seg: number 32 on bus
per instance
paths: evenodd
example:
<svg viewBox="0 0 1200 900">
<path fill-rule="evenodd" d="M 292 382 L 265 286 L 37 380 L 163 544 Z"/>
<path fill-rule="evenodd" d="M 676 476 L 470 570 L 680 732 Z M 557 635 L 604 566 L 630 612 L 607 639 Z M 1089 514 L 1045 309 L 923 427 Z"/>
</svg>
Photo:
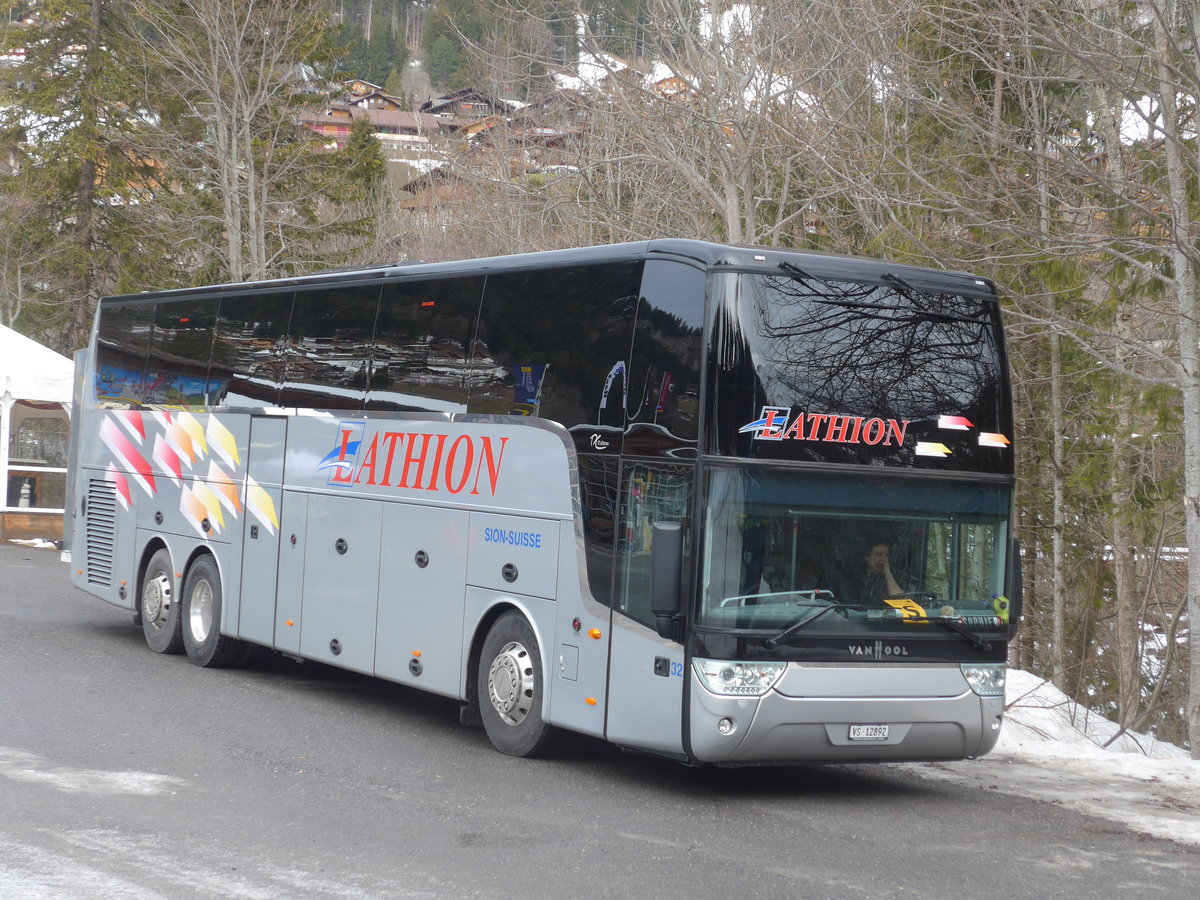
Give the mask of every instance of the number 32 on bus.
<svg viewBox="0 0 1200 900">
<path fill-rule="evenodd" d="M 80 354 L 68 537 L 76 585 L 134 613 L 151 648 L 207 667 L 243 664 L 256 646 L 353 670 L 452 697 L 502 752 L 524 757 L 544 752 L 558 729 L 695 764 L 974 758 L 995 746 L 1003 714 L 1006 649 L 1020 614 L 1019 551 L 1012 533 L 1012 406 L 997 296 L 987 279 L 878 261 L 678 240 L 655 241 L 446 263 L 386 266 L 288 279 L 104 298 L 87 354 Z"/>
</svg>

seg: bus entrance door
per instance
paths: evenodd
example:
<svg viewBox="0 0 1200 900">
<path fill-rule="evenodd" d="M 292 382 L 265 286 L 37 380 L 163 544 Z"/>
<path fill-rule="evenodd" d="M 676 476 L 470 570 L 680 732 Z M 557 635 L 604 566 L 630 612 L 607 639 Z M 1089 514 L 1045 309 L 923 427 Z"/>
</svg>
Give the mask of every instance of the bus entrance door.
<svg viewBox="0 0 1200 900">
<path fill-rule="evenodd" d="M 655 620 L 651 610 L 651 543 L 655 521 L 679 522 L 687 508 L 690 480 L 682 468 L 638 463 L 625 468 L 622 480 L 622 499 L 617 536 L 616 595 L 612 613 L 607 728 L 607 737 L 611 742 L 673 755 L 683 753 L 682 726 L 684 654 L 682 644 L 660 637 L 653 626 Z"/>
</svg>

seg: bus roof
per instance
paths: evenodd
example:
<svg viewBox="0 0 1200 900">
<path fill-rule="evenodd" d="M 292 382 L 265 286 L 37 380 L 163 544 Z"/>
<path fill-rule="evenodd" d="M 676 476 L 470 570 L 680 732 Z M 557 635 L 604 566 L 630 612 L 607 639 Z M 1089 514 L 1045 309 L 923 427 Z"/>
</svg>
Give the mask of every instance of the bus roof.
<svg viewBox="0 0 1200 900">
<path fill-rule="evenodd" d="M 785 262 L 790 273 L 843 280 L 885 281 L 890 280 L 924 290 L 963 294 L 984 299 L 997 299 L 992 281 L 961 271 L 935 269 L 867 258 L 786 248 L 732 245 L 692 239 L 665 238 L 653 240 L 428 263 L 406 262 L 320 272 L 302 276 L 172 289 L 104 297 L 103 304 L 164 299 L 181 299 L 202 294 L 240 293 L 251 290 L 274 289 L 329 283 L 469 274 L 594 264 L 621 260 L 663 258 L 687 261 L 708 269 L 721 268 L 777 272 Z"/>
</svg>

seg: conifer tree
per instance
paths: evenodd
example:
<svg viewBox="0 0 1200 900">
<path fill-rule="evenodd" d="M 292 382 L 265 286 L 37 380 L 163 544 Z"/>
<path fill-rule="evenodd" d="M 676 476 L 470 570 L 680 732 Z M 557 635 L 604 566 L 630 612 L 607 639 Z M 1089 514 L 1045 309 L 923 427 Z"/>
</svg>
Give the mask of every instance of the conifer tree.
<svg viewBox="0 0 1200 900">
<path fill-rule="evenodd" d="M 165 251 L 166 236 L 146 226 L 146 205 L 161 189 L 159 161 L 143 149 L 141 138 L 150 114 L 150 99 L 127 67 L 131 54 L 124 4 L 103 0 L 49 0 L 24 6 L 25 15 L 0 26 L 0 44 L 25 50 L 23 62 L 0 70 L 0 144 L 13 148 L 13 171 L 0 177 L 0 192 L 11 200 L 0 213 L 0 228 L 13 253 L 0 254 L 6 317 L 66 351 L 86 345 L 94 305 L 101 294 L 171 281 L 171 254 Z"/>
</svg>

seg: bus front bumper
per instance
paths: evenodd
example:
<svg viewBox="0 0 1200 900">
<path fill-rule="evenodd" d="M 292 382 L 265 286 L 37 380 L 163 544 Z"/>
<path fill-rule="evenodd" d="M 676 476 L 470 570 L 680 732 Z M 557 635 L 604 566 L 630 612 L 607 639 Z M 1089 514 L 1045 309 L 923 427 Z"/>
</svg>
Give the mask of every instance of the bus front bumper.
<svg viewBox="0 0 1200 900">
<path fill-rule="evenodd" d="M 980 697 L 970 689 L 957 666 L 811 666 L 792 663 L 780 684 L 760 698 L 722 696 L 712 693 L 692 674 L 689 726 L 691 755 L 695 761 L 720 764 L 961 759 L 983 755 L 995 747 L 1005 707 L 1003 696 Z"/>
</svg>

